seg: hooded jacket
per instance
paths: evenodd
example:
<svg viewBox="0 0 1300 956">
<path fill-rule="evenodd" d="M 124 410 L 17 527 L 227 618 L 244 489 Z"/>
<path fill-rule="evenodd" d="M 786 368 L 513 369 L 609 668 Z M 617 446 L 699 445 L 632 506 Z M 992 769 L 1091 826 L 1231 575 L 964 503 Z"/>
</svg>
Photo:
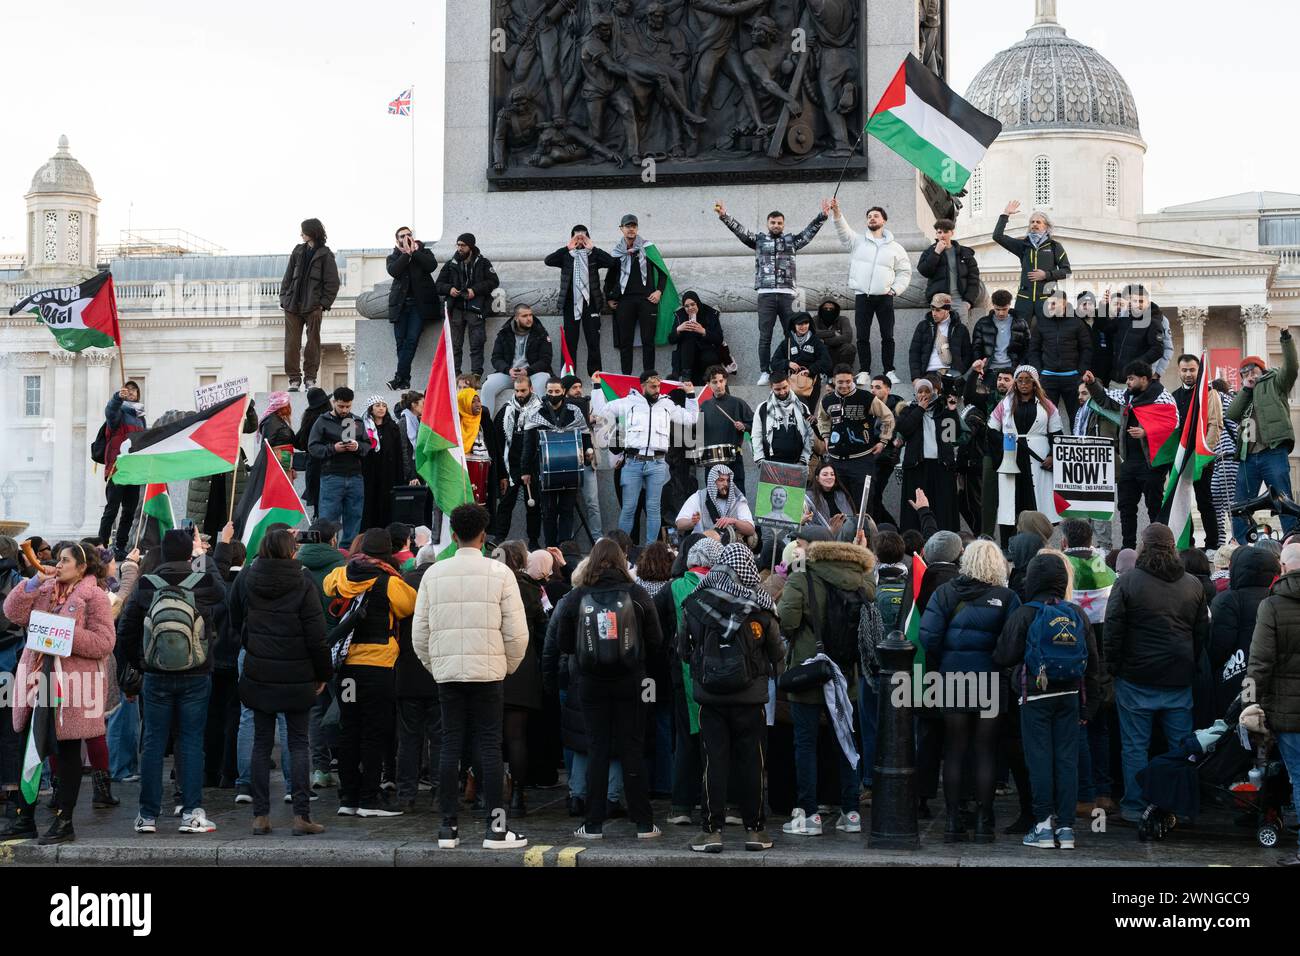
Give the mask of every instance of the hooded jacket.
<svg viewBox="0 0 1300 956">
<path fill-rule="evenodd" d="M 525 348 L 525 358 L 528 374 L 532 375 L 541 373 L 552 374 L 553 347 L 549 336 L 539 320 L 535 318 L 527 333 Z M 514 364 L 517 327 L 512 319 L 505 322 L 495 337 L 491 358 L 491 363 L 496 372 L 507 375 Z"/>
<path fill-rule="evenodd" d="M 833 222 L 842 246 L 850 252 L 849 275 L 848 280 L 850 288 L 856 293 L 869 295 L 900 294 L 907 290 L 911 280 L 912 268 L 907 252 L 887 228 L 882 230 L 881 238 L 875 239 L 869 232 L 859 235 L 848 224 L 843 216 L 835 216 Z"/>
<path fill-rule="evenodd" d="M 854 342 L 854 334 L 853 319 L 837 306 L 833 312 L 820 310 L 813 314 L 813 331 L 826 347 L 833 360 L 841 350 L 851 350 Z"/>
<path fill-rule="evenodd" d="M 1274 733 L 1300 733 L 1300 572 L 1292 572 L 1282 577 L 1272 588 L 1269 595 L 1259 606 L 1255 635 L 1251 645 L 1247 676 L 1254 682 L 1260 706 L 1264 710 L 1269 728 Z"/>
<path fill-rule="evenodd" d="M 865 589 L 867 601 L 874 601 L 875 587 L 871 572 L 875 565 L 874 555 L 867 549 L 857 545 L 839 542 L 814 542 L 807 548 L 805 569 L 789 575 L 777 608 L 782 633 L 789 639 L 788 665 L 797 665 L 816 655 L 818 639 L 825 645 L 828 638 L 824 632 L 830 588 L 851 591 Z M 789 700 L 800 703 L 818 703 L 824 699 L 822 688 L 788 694 Z M 850 700 L 856 698 L 856 673 L 858 668 L 856 661 L 851 672 L 845 672 Z M 809 603 L 809 588 L 814 589 L 814 599 L 820 615 L 814 620 Z"/>
<path fill-rule="evenodd" d="M 308 711 L 316 700 L 316 685 L 331 679 L 333 672 L 325 639 L 325 615 L 311 579 L 296 559 L 272 559 L 260 557 L 239 574 L 231 590 L 230 621 L 246 652 L 239 688 L 241 701 L 251 709 L 269 713 Z"/>
<path fill-rule="evenodd" d="M 351 559 L 344 567 L 336 568 L 325 576 L 323 590 L 327 596 L 349 602 L 367 592 L 365 613 L 352 632 L 346 665 L 393 668 L 398 657 L 400 621 L 413 615 L 417 593 L 397 575 L 371 558 L 360 556 Z"/>
<path fill-rule="evenodd" d="M 935 344 L 936 324 L 928 310 L 925 317 L 918 322 L 913 334 L 909 352 L 909 363 L 912 380 L 925 376 Z M 969 331 L 956 313 L 950 313 L 948 334 L 951 357 L 950 372 L 957 374 L 965 373 L 972 363 L 972 343 Z"/>
<path fill-rule="evenodd" d="M 942 673 L 987 673 L 997 671 L 993 656 L 1000 635 L 1012 613 L 1022 605 L 1018 596 L 1007 587 L 994 586 L 960 574 L 936 590 L 926 606 L 921 621 L 921 639 L 927 658 L 927 670 L 937 670 Z"/>
<path fill-rule="evenodd" d="M 1104 660 L 1113 675 L 1135 684 L 1172 688 L 1191 688 L 1195 675 L 1196 663 L 1209 638 L 1209 619 L 1204 590 L 1198 580 L 1185 572 L 1175 552 L 1160 549 L 1142 551 L 1133 570 L 1120 575 L 1108 598 L 1104 632 Z"/>
<path fill-rule="evenodd" d="M 679 345 L 683 337 L 688 335 L 697 340 L 701 339 L 716 350 L 725 344 L 724 332 L 721 325 L 719 312 L 716 308 L 700 303 L 695 319 L 705 328 L 704 336 L 689 332 L 683 333 L 678 331 L 678 326 L 689 320 L 689 316 L 684 308 L 679 308 L 674 314 L 671 328 L 668 334 L 668 342 L 674 346 Z"/>
<path fill-rule="evenodd" d="M 105 461 L 105 480 L 109 479 L 113 472 L 115 463 L 120 452 L 121 446 L 132 433 L 146 430 L 146 420 L 138 403 L 126 403 L 118 393 L 113 393 L 105 408 L 105 432 L 106 438 Z"/>
<path fill-rule="evenodd" d="M 999 216 L 992 235 L 992 240 L 1018 258 L 1020 266 L 1020 277 L 1016 311 L 1023 314 L 1055 291 L 1057 282 L 1069 276 L 1072 270 L 1063 246 L 1055 239 L 1049 237 L 1037 249 L 1028 238 L 1009 237 L 1004 233 L 1010 219 L 1006 214 Z M 1041 268 L 1048 274 L 1044 281 L 1038 282 L 1028 279 L 1029 273 Z"/>
<path fill-rule="evenodd" d="M 1262 374 L 1253 388 L 1241 387 L 1224 415 L 1228 421 L 1241 423 L 1253 417 L 1257 423 L 1256 442 L 1240 441 L 1238 459 L 1243 461 L 1254 444 L 1267 449 L 1282 447 L 1290 451 L 1294 445 L 1294 432 L 1290 416 L 1289 396 L 1297 378 L 1297 353 L 1295 341 L 1285 327 L 1280 336 L 1283 361 L 1281 369 L 1269 369 Z"/>
<path fill-rule="evenodd" d="M 592 591 L 605 590 L 622 590 L 628 592 L 632 599 L 642 648 L 646 659 L 662 650 L 662 632 L 653 599 L 643 587 L 615 571 L 606 569 L 593 576 L 583 562 L 575 571 L 573 579 L 574 589 L 560 601 L 552 613 L 551 627 L 556 628 L 557 650 L 561 654 L 576 658 L 578 633 L 581 623 L 581 603 L 584 596 Z M 582 673 L 579 680 L 597 680 L 611 685 L 622 684 L 627 689 L 639 689 L 644 677 L 644 659 L 641 667 L 624 676 L 605 679 Z M 573 696 L 574 688 L 572 681 L 569 686 L 569 695 Z M 576 670 L 576 659 L 572 663 Z"/>
<path fill-rule="evenodd" d="M 331 598 L 324 594 L 324 581 L 329 572 L 346 564 L 347 558 L 338 548 L 328 543 L 311 543 L 300 546 L 295 557 L 314 583 L 325 615 L 327 627 L 332 627 L 338 620 L 330 611 Z"/>
<path fill-rule="evenodd" d="M 988 359 L 990 368 L 996 367 L 993 362 L 997 343 L 997 326 L 992 310 L 977 320 L 971 335 L 972 355 L 972 363 L 981 359 Z M 1012 311 L 1007 315 L 1011 322 L 1010 340 L 1008 347 L 1009 367 L 1013 369 L 1023 363 L 1029 350 L 1031 332 L 1029 324 L 1023 317 Z"/>
<path fill-rule="evenodd" d="M 1241 680 L 1245 675 L 1260 604 L 1268 595 L 1271 586 L 1280 573 L 1281 567 L 1277 556 L 1260 548 L 1242 547 L 1233 553 L 1229 574 L 1229 589 L 1217 595 L 1211 603 L 1211 633 L 1209 651 L 1209 664 L 1218 689 L 1215 712 L 1222 715 L 1240 689 Z"/>
<path fill-rule="evenodd" d="M 825 344 L 814 332 L 810 323 L 806 339 L 802 344 L 797 340 L 792 321 L 789 332 L 777 346 L 771 358 L 770 367 L 772 371 L 783 370 L 791 372 L 795 366 L 806 368 L 812 377 L 823 379 L 830 375 L 832 368 L 832 360 Z"/>
<path fill-rule="evenodd" d="M 692 670 L 691 695 L 696 704 L 739 704 L 762 705 L 768 701 L 768 676 L 778 672 L 786 651 L 776 616 L 769 611 L 757 609 L 752 620 L 761 627 L 761 634 L 744 633 L 744 639 L 762 641 L 761 657 L 770 665 L 767 672 L 753 675 L 746 688 L 729 694 L 712 693 L 703 687 L 696 672 Z M 713 588 L 696 588 L 682 603 L 684 626 L 678 634 L 676 659 L 690 662 L 695 635 L 704 636 L 709 612 L 725 618 L 739 617 L 746 612 L 745 604 L 733 595 Z"/>
<path fill-rule="evenodd" d="M 542 605 L 542 584 L 524 571 L 515 571 L 528 626 L 529 638 L 524 657 L 516 670 L 504 679 L 504 702 L 506 707 L 540 711 L 543 704 L 543 689 L 541 667 L 541 656 L 547 630 L 548 620 Z"/>
<path fill-rule="evenodd" d="M 327 311 L 331 309 L 340 288 L 340 279 L 334 254 L 327 245 L 322 244 L 313 248 L 306 243 L 301 243 L 294 248 L 289 258 L 280 291 L 280 305 L 283 310 L 304 315 L 319 309 Z"/>
<path fill-rule="evenodd" d="M 1028 599 L 1027 595 L 1031 594 L 1026 579 L 1027 571 L 1031 561 L 1045 546 L 1045 539 L 1038 533 L 1030 531 L 1015 533 L 1007 543 L 1007 556 L 1011 566 L 1008 586 L 1024 601 Z"/>
</svg>

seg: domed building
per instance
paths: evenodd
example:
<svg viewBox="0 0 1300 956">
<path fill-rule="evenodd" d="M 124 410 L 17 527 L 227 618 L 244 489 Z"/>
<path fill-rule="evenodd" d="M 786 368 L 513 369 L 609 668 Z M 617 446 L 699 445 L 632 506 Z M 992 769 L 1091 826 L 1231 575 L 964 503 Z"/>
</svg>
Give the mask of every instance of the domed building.
<svg viewBox="0 0 1300 956">
<path fill-rule="evenodd" d="M 60 136 L 56 153 L 36 171 L 25 199 L 27 204 L 27 267 L 22 278 L 38 281 L 85 280 L 96 273 L 96 236 L 99 199 L 89 172 L 71 155 L 67 136 Z"/>
</svg>

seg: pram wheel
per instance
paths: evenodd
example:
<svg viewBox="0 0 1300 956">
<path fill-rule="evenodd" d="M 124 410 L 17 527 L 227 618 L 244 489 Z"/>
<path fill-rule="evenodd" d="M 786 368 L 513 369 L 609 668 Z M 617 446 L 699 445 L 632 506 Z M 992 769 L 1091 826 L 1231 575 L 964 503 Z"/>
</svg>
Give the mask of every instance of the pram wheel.
<svg viewBox="0 0 1300 956">
<path fill-rule="evenodd" d="M 1262 847 L 1271 848 L 1278 844 L 1280 836 L 1278 828 L 1271 823 L 1260 826 L 1257 832 L 1257 840 Z"/>
</svg>

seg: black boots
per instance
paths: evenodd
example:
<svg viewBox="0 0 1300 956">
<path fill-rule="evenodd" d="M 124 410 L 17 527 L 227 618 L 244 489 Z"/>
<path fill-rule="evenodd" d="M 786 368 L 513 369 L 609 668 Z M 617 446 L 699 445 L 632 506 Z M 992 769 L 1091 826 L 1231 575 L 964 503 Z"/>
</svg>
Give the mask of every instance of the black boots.
<svg viewBox="0 0 1300 956">
<path fill-rule="evenodd" d="M 111 778 L 108 771 L 100 770 L 92 770 L 93 797 L 92 806 L 96 809 L 112 808 L 120 805 L 120 800 L 112 795 Z"/>
<path fill-rule="evenodd" d="M 0 832 L 0 839 L 29 839 L 37 837 L 37 830 L 35 820 L 35 804 L 26 804 L 21 801 L 21 795 L 15 791 L 11 796 L 11 800 L 18 798 L 13 803 L 14 811 L 4 830 Z"/>
<path fill-rule="evenodd" d="M 947 820 L 944 832 L 944 843 L 966 842 L 969 838 L 964 819 L 964 815 L 957 805 L 949 804 L 947 808 Z"/>
<path fill-rule="evenodd" d="M 54 819 L 45 834 L 39 838 L 38 845 L 44 846 L 61 844 L 76 840 L 71 815 L 62 810 L 56 810 Z"/>
<path fill-rule="evenodd" d="M 974 831 L 974 842 L 979 843 L 994 843 L 996 833 L 993 810 L 991 806 L 981 805 L 977 809 Z"/>
<path fill-rule="evenodd" d="M 509 805 L 509 817 L 512 819 L 518 819 L 526 817 L 527 813 L 524 796 L 524 788 L 521 786 L 515 786 L 512 793 Z"/>
</svg>

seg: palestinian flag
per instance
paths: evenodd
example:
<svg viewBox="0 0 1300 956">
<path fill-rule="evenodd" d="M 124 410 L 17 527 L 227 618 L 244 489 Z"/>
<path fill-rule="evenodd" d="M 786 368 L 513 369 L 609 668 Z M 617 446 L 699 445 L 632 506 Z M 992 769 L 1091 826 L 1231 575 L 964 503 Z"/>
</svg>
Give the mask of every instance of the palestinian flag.
<svg viewBox="0 0 1300 956">
<path fill-rule="evenodd" d="M 1162 444 L 1153 462 L 1153 466 L 1172 465 L 1165 484 L 1162 513 L 1168 516 L 1167 524 L 1175 536 L 1179 550 L 1190 548 L 1192 541 L 1192 513 L 1195 505 L 1194 482 L 1199 479 L 1205 467 L 1214 460 L 1214 452 L 1206 443 L 1206 402 L 1210 400 L 1209 394 L 1206 356 L 1202 352 L 1199 371 L 1184 421 Z"/>
<path fill-rule="evenodd" d="M 1164 389 L 1154 402 L 1131 406 L 1131 413 L 1137 424 L 1145 430 L 1149 456 L 1152 466 L 1157 466 L 1160 453 L 1171 437 L 1177 434 L 1179 416 L 1176 403 L 1169 391 Z"/>
<path fill-rule="evenodd" d="M 425 404 L 414 453 L 417 472 L 430 488 L 436 505 L 443 514 L 443 541 L 449 541 L 449 514 L 457 506 L 474 501 L 472 487 L 466 466 L 457 397 L 455 366 L 449 318 L 445 318 L 425 393 Z"/>
<path fill-rule="evenodd" d="M 274 523 L 284 523 L 294 530 L 306 519 L 306 512 L 292 484 L 280 463 L 279 457 L 264 438 L 262 451 L 256 458 L 244 490 L 234 511 L 233 523 L 250 556 L 255 554 L 268 528 Z"/>
<path fill-rule="evenodd" d="M 927 566 L 920 552 L 913 553 L 911 568 L 909 574 L 909 607 L 903 630 L 905 638 L 916 647 L 913 667 L 912 684 L 914 706 L 922 706 L 925 654 L 921 640 L 920 629 L 922 613 L 916 605 Z"/>
<path fill-rule="evenodd" d="M 112 480 L 117 484 L 140 485 L 178 481 L 232 471 L 237 459 L 248 397 L 237 395 L 207 409 L 186 416 L 170 423 L 132 434 L 123 445 L 122 452 L 116 460 Z"/>
<path fill-rule="evenodd" d="M 112 274 L 103 272 L 77 286 L 41 291 L 20 301 L 10 309 L 9 314 L 29 313 L 52 332 L 59 346 L 68 352 L 78 352 L 91 347 L 106 348 L 120 346 L 121 340 Z"/>
<path fill-rule="evenodd" d="M 1107 475 L 1103 462 L 1085 459 L 1063 466 L 1064 482 L 1053 489 L 1053 504 L 1057 514 L 1063 518 L 1088 519 L 1108 522 L 1113 519 L 1115 507 L 1115 488 L 1113 475 Z M 1081 436 L 1061 436 L 1061 441 L 1071 448 L 1104 450 L 1113 458 L 1113 442 L 1110 438 Z M 1058 443 L 1056 460 L 1063 460 Z"/>
<path fill-rule="evenodd" d="M 146 486 L 142 511 L 145 516 L 156 520 L 160 536 L 166 532 L 174 528 L 174 517 L 166 483 L 151 483 Z"/>
<path fill-rule="evenodd" d="M 593 414 L 603 408 L 607 402 L 626 397 L 633 392 L 639 392 L 641 385 L 639 376 L 598 372 L 600 379 L 599 383 L 594 383 L 592 398 L 592 408 Z M 661 394 L 665 395 L 677 388 L 685 388 L 687 383 L 661 378 Z M 712 399 L 712 390 L 706 387 L 697 389 L 695 397 L 700 405 Z"/>
<path fill-rule="evenodd" d="M 51 655 L 40 655 L 41 665 L 41 679 L 32 711 L 21 773 L 20 788 L 27 803 L 35 803 L 39 794 L 43 761 L 57 753 L 58 745 L 57 737 L 58 711 L 63 704 L 62 671 L 57 658 Z"/>
<path fill-rule="evenodd" d="M 562 366 L 560 376 L 561 378 L 576 374 L 575 369 L 575 365 L 568 347 L 567 339 L 562 330 L 560 335 L 562 358 Z"/>
<path fill-rule="evenodd" d="M 1118 575 L 1106 564 L 1104 557 L 1096 552 L 1089 557 L 1077 556 L 1066 552 L 1066 558 L 1071 564 L 1073 575 L 1073 602 L 1081 608 L 1092 624 L 1104 623 L 1109 594 Z"/>
<path fill-rule="evenodd" d="M 952 90 L 914 55 L 908 54 L 869 118 L 864 129 L 952 194 L 962 192 L 970 176 L 1002 129 L 1000 122 L 975 108 Z"/>
<path fill-rule="evenodd" d="M 680 298 L 672 277 L 656 244 L 649 241 L 644 250 L 647 259 L 663 272 L 666 278 L 666 283 L 658 307 L 656 334 L 656 345 L 661 346 L 668 344 L 668 336 L 672 329 L 674 315 L 680 307 Z"/>
</svg>

